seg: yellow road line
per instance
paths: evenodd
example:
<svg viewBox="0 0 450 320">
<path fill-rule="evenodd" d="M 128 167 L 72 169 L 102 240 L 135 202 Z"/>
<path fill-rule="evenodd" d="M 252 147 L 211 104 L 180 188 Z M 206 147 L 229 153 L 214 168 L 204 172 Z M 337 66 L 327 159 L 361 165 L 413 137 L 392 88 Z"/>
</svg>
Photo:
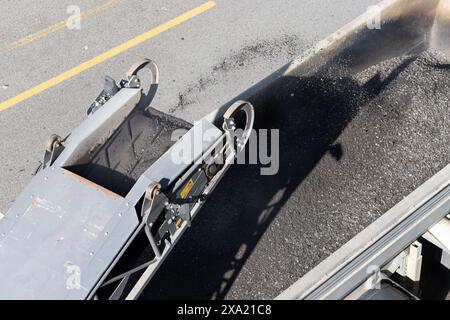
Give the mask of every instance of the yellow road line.
<svg viewBox="0 0 450 320">
<path fill-rule="evenodd" d="M 130 40 L 107 51 L 71 69 L 34 87 L 27 90 L 12 98 L 0 103 L 0 111 L 7 109 L 18 103 L 19 103 L 54 86 L 105 61 L 131 48 L 156 36 L 163 32 L 191 19 L 196 16 L 216 6 L 215 1 L 209 1 L 193 9 L 182 14 L 177 17 L 158 26 Z"/>
<path fill-rule="evenodd" d="M 48 27 L 26 36 L 22 38 L 7 45 L 7 49 L 12 50 L 44 37 L 52 33 L 60 30 L 66 28 L 67 23 L 69 19 L 66 19 Z M 110 0 L 100 5 L 95 6 L 87 10 L 80 13 L 80 20 L 83 20 L 87 18 L 95 15 L 103 11 L 104 11 L 118 3 L 124 0 Z"/>
</svg>

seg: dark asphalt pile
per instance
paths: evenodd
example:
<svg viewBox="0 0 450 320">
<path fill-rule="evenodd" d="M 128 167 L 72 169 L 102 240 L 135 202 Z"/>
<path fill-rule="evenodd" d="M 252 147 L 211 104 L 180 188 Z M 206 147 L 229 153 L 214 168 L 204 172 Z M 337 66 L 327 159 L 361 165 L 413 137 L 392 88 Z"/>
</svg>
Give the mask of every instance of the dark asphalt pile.
<svg viewBox="0 0 450 320">
<path fill-rule="evenodd" d="M 350 77 L 344 70 L 329 69 L 310 77 L 284 77 L 272 86 L 273 95 L 269 97 L 254 97 L 253 102 L 257 111 L 256 126 L 260 128 L 280 128 L 280 170 L 276 176 L 261 176 L 259 165 L 237 165 L 233 166 L 197 217 L 190 229 L 176 247 L 149 285 L 141 298 L 199 298 L 232 299 L 273 298 L 392 207 L 407 195 L 450 162 L 450 65 L 448 59 L 436 52 L 429 51 L 417 56 L 407 56 L 387 61 Z"/>
</svg>

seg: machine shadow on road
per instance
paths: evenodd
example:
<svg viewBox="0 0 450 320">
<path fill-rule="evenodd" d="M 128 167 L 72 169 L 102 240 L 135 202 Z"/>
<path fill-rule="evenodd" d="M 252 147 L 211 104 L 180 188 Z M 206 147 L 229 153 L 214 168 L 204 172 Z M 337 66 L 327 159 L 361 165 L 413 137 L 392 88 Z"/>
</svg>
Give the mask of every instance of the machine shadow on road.
<svg viewBox="0 0 450 320">
<path fill-rule="evenodd" d="M 356 115 L 362 106 L 375 97 L 380 90 L 396 77 L 401 70 L 393 70 L 392 75 L 382 82 L 378 76 L 361 85 L 349 76 L 339 76 L 332 72 L 323 71 L 309 77 L 281 77 L 266 88 L 264 94 L 256 95 L 249 99 L 254 106 L 256 115 L 255 129 L 280 129 L 280 160 L 279 171 L 276 175 L 268 176 L 261 175 L 259 165 L 234 165 L 227 173 L 215 191 L 211 196 L 187 232 L 142 294 L 141 299 L 214 299 L 235 298 L 246 299 L 251 287 L 252 275 L 259 274 L 258 267 L 266 271 L 277 266 L 271 263 L 260 243 L 261 237 L 293 237 L 292 241 L 296 240 L 294 234 L 274 234 L 268 230 L 278 215 L 296 214 L 283 209 L 290 201 L 290 208 L 300 207 L 302 198 L 295 194 L 296 190 L 324 156 L 328 153 L 338 162 L 345 149 L 335 141 Z M 266 261 L 267 267 L 254 262 L 246 264 L 253 255 L 257 256 L 257 261 Z M 273 298 L 285 288 L 272 288 L 272 295 L 265 298 Z"/>
</svg>

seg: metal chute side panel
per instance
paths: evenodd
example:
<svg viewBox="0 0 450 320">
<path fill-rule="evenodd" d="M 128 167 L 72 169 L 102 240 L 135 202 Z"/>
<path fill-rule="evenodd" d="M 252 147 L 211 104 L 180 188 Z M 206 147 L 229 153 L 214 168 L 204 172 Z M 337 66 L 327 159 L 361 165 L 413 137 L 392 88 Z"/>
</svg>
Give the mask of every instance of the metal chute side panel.
<svg viewBox="0 0 450 320">
<path fill-rule="evenodd" d="M 149 184 L 153 182 L 158 182 L 165 188 L 170 185 L 182 174 L 198 159 L 203 155 L 203 152 L 213 145 L 216 140 L 224 133 L 206 119 L 201 119 L 188 131 L 165 153 L 148 169 L 143 173 L 126 197 L 131 203 L 137 203 L 144 193 Z M 179 153 L 185 151 L 185 158 L 177 158 L 184 156 Z M 196 146 L 198 142 L 202 144 Z"/>
<path fill-rule="evenodd" d="M 106 142 L 125 119 L 132 112 L 139 102 L 141 95 L 141 89 L 123 88 L 118 92 L 100 108 L 96 112 L 92 114 L 78 127 L 70 134 L 64 143 L 64 150 L 55 161 L 54 166 L 65 167 L 83 164 L 89 162 L 89 154 L 95 152 L 95 148 L 100 146 Z"/>
</svg>

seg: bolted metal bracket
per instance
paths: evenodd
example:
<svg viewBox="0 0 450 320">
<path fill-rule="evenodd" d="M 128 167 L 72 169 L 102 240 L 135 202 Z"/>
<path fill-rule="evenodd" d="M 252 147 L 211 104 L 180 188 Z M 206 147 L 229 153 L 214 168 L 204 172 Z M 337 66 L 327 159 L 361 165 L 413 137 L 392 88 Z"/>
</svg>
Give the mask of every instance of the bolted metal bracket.
<svg viewBox="0 0 450 320">
<path fill-rule="evenodd" d="M 415 241 L 406 249 L 399 254 L 392 262 L 387 265 L 384 269 L 392 273 L 398 273 L 401 277 L 406 277 L 415 282 L 421 281 L 420 280 L 422 261 L 422 255 L 421 253 L 422 245 L 419 241 Z"/>
<path fill-rule="evenodd" d="M 117 85 L 114 79 L 108 76 L 105 76 L 105 79 L 104 88 L 99 95 L 95 100 L 90 106 L 87 111 L 88 115 L 92 114 L 96 111 L 117 93 L 120 89 Z"/>
</svg>

